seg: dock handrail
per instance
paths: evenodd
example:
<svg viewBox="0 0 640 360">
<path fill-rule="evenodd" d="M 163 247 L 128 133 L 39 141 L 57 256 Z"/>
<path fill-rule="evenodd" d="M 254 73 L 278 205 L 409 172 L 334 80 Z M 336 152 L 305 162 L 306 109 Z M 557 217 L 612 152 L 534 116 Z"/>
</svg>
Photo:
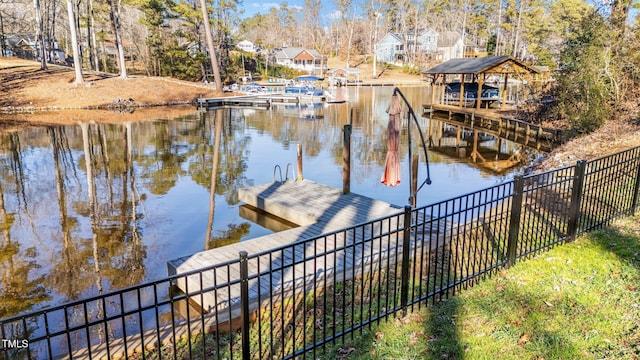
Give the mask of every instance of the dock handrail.
<svg viewBox="0 0 640 360">
<path fill-rule="evenodd" d="M 274 166 L 273 177 L 273 182 L 276 182 L 276 170 L 280 171 L 279 172 L 279 176 L 280 178 L 279 182 L 281 182 L 283 181 L 282 177 L 282 173 L 281 168 L 279 164 L 277 164 Z"/>
<path fill-rule="evenodd" d="M 293 168 L 293 164 L 291 163 L 287 163 L 285 171 L 285 181 L 289 180 L 288 179 L 289 169 L 291 170 L 292 179 L 296 178 L 295 177 L 294 171 Z"/>
</svg>

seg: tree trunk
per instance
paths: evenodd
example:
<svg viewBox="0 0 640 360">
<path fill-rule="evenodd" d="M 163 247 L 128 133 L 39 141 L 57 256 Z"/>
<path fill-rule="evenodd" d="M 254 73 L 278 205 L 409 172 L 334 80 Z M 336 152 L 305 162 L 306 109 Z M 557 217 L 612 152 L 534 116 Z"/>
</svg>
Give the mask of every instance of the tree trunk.
<svg viewBox="0 0 640 360">
<path fill-rule="evenodd" d="M 109 7 L 109 14 L 111 25 L 112 31 L 114 35 L 116 51 L 116 55 L 118 62 L 120 70 L 120 78 L 127 78 L 127 74 L 120 34 L 119 13 L 118 5 L 114 5 L 114 0 L 107 0 Z"/>
<path fill-rule="evenodd" d="M 56 53 L 55 51 L 57 47 L 55 43 L 56 16 L 57 11 L 56 10 L 57 6 L 55 1 L 51 6 L 50 16 L 51 18 L 51 29 L 47 31 L 48 35 L 49 43 L 50 56 L 49 58 L 51 62 L 55 60 Z"/>
<path fill-rule="evenodd" d="M 514 58 L 518 58 L 517 54 L 518 50 L 517 48 L 518 44 L 519 37 L 520 31 L 522 14 L 523 10 L 523 2 L 521 1 L 519 5 L 519 11 L 516 29 L 515 30 L 514 43 L 513 50 L 513 54 L 512 54 Z"/>
<path fill-rule="evenodd" d="M 87 33 L 87 37 L 88 55 L 89 59 L 88 63 L 88 68 L 95 70 L 94 44 L 92 40 L 92 34 L 93 32 L 92 25 L 91 10 L 92 2 L 88 1 L 86 5 L 87 19 L 86 25 Z"/>
<path fill-rule="evenodd" d="M 37 26 L 37 34 L 39 49 L 38 54 L 39 52 L 41 66 L 41 70 L 47 70 L 46 53 L 46 49 L 43 35 L 44 27 L 41 8 L 39 0 L 34 0 L 35 11 Z"/>
<path fill-rule="evenodd" d="M 84 80 L 82 70 L 82 62 L 79 55 L 79 46 L 78 41 L 77 30 L 75 24 L 75 15 L 73 9 L 73 5 L 71 0 L 67 0 L 67 5 L 68 15 L 70 26 L 71 37 L 73 53 L 74 64 L 75 74 L 75 83 L 80 84 L 84 83 Z"/>
<path fill-rule="evenodd" d="M 210 55 L 210 59 L 216 87 L 216 91 L 222 92 L 223 88 L 216 54 L 210 25 L 209 22 L 209 18 L 205 0 L 200 0 L 201 9 L 204 22 L 206 39 L 208 48 Z"/>
<path fill-rule="evenodd" d="M 349 27 L 349 34 L 347 48 L 347 55 L 346 66 L 347 68 L 351 67 L 350 62 L 351 48 L 353 39 L 353 35 L 355 24 L 355 12 L 354 10 L 353 14 Z"/>
</svg>

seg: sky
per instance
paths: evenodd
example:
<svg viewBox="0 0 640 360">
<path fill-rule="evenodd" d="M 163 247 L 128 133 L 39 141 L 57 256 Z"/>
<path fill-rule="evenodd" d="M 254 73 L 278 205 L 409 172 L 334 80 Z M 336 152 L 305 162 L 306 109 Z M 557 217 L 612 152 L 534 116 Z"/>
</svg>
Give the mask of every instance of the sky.
<svg viewBox="0 0 640 360">
<path fill-rule="evenodd" d="M 245 1 L 244 4 L 245 16 L 250 17 L 257 13 L 265 14 L 269 12 L 271 8 L 279 8 L 281 2 L 271 2 L 249 1 Z M 291 0 L 287 1 L 287 5 L 291 8 L 297 8 L 301 10 L 305 0 Z"/>
<path fill-rule="evenodd" d="M 291 0 L 276 2 L 277 1 L 263 2 L 255 0 L 245 0 L 242 4 L 244 11 L 243 17 L 246 18 L 251 17 L 258 13 L 265 14 L 269 12 L 271 8 L 279 8 L 282 3 L 286 2 L 288 7 L 293 9 L 302 10 L 304 7 L 304 0 Z M 322 1 L 321 3 L 323 13 L 326 14 L 330 12 L 335 10 L 335 3 L 332 1 Z"/>
</svg>

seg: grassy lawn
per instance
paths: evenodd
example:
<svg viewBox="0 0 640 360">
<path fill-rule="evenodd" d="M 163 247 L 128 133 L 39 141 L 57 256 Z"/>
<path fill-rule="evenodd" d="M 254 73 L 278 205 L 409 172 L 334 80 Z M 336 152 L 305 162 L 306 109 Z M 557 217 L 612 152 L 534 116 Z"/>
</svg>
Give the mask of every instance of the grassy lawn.
<svg viewBox="0 0 640 360">
<path fill-rule="evenodd" d="M 618 220 L 605 230 L 589 233 L 568 244 L 560 246 L 526 261 L 521 260 L 513 267 L 448 300 L 441 302 L 430 308 L 414 312 L 402 319 L 391 320 L 367 331 L 353 343 L 345 344 L 335 351 L 335 358 L 356 359 L 635 359 L 640 359 L 640 216 Z"/>
</svg>

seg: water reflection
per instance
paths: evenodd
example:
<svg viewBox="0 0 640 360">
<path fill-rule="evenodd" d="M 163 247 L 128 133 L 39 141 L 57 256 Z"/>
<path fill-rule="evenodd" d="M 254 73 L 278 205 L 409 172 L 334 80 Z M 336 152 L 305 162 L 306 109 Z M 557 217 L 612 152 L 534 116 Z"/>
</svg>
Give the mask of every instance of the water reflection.
<svg viewBox="0 0 640 360">
<path fill-rule="evenodd" d="M 302 144 L 305 178 L 339 188 L 342 184 L 342 126 L 352 120 L 352 191 L 399 205 L 407 204 L 408 180 L 393 189 L 380 184 L 386 152 L 386 110 L 393 88 L 342 88 L 339 95 L 347 102 L 313 109 L 318 114 L 312 117 L 286 116 L 284 108 L 275 107 L 269 110 L 229 109 L 192 113 L 172 119 L 128 119 L 120 113 L 118 123 L 81 120 L 73 124 L 74 113 L 68 113 L 68 124 L 50 125 L 0 133 L 0 217 L 3 240 L 0 244 L 0 318 L 43 307 L 82 298 L 166 276 L 166 260 L 270 233 L 275 225 L 240 208 L 237 193 L 239 188 L 272 181 L 274 166 L 296 163 L 296 144 Z M 509 172 L 496 173 L 467 165 L 468 159 L 442 152 L 430 151 L 432 184 L 418 194 L 418 205 L 423 205 L 496 184 L 509 177 Z M 417 110 L 430 96 L 426 88 L 408 88 L 401 90 Z M 407 169 L 406 123 L 401 126 L 399 155 L 403 172 Z M 423 130 L 430 129 L 429 119 L 419 119 Z M 499 146 L 507 153 L 513 149 L 505 142 Z"/>
</svg>

